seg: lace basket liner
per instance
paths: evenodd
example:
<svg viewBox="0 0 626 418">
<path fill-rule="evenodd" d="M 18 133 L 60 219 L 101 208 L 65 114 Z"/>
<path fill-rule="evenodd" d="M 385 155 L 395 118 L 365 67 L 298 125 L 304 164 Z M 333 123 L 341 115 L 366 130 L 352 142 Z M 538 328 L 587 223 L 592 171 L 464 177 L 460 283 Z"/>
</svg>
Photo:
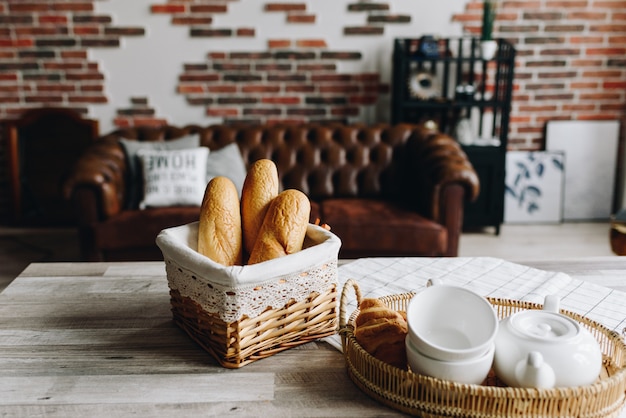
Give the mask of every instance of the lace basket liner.
<svg viewBox="0 0 626 418">
<path fill-rule="evenodd" d="M 230 287 L 212 283 L 209 279 L 198 276 L 191 271 L 182 268 L 176 265 L 170 260 L 166 260 L 166 269 L 169 287 L 178 291 L 181 296 L 190 298 L 208 313 L 215 314 L 225 322 L 235 322 L 245 317 L 252 318 L 258 316 L 267 309 L 280 308 L 294 301 L 304 300 L 313 292 L 321 294 L 338 283 L 337 261 L 329 260 L 325 263 L 311 268 L 255 284 L 236 287 Z"/>
</svg>

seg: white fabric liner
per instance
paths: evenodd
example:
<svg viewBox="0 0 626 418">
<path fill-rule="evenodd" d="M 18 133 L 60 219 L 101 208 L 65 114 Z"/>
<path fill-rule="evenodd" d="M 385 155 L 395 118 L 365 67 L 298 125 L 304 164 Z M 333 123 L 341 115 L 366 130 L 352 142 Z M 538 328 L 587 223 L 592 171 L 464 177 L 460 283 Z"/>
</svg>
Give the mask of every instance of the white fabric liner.
<svg viewBox="0 0 626 418">
<path fill-rule="evenodd" d="M 340 239 L 333 233 L 313 224 L 308 224 L 304 250 L 283 257 L 252 265 L 236 266 L 224 266 L 197 252 L 198 230 L 198 221 L 185 225 L 166 229 L 160 232 L 156 239 L 157 244 L 165 257 L 175 260 L 181 267 L 195 272 L 198 276 L 210 278 L 211 282 L 228 287 L 258 284 L 276 277 L 293 273 L 301 270 L 307 266 L 315 266 L 337 257 L 341 243 Z"/>
</svg>

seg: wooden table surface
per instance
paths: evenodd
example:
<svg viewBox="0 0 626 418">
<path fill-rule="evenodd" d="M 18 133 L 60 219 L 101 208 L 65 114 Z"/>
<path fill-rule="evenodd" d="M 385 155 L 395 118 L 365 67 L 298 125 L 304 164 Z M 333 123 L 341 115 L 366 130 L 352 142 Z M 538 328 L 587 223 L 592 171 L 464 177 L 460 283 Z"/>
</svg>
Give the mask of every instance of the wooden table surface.
<svg viewBox="0 0 626 418">
<path fill-rule="evenodd" d="M 174 325 L 171 319 L 168 290 L 163 263 L 158 262 L 138 263 L 46 263 L 32 264 L 0 294 L 0 416 L 21 417 L 43 416 L 58 417 L 139 416 L 162 417 L 182 416 L 355 417 L 401 416 L 398 412 L 381 405 L 364 395 L 348 378 L 342 354 L 324 342 L 311 343 L 286 351 L 235 370 L 224 369 Z M 520 263 L 546 270 L 563 271 L 576 278 L 626 291 L 626 257 L 605 257 L 573 260 L 528 262 Z"/>
</svg>

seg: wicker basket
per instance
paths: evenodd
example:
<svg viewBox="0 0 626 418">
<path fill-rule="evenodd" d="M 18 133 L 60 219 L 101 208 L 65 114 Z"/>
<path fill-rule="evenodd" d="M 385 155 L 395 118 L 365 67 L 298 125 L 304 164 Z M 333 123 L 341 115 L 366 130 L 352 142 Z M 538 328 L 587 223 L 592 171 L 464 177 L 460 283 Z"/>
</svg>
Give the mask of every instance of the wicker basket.
<svg viewBox="0 0 626 418">
<path fill-rule="evenodd" d="M 415 415 L 426 417 L 499 417 L 503 418 L 520 417 L 618 417 L 625 403 L 626 389 L 626 346 L 621 336 L 598 323 L 572 312 L 560 311 L 585 325 L 597 339 L 603 351 L 604 365 L 601 375 L 592 385 L 564 388 L 540 389 L 506 387 L 492 372 L 482 385 L 461 384 L 425 376 L 391 366 L 373 357 L 358 344 L 354 336 L 354 321 L 359 312 L 357 308 L 346 321 L 346 311 L 348 296 L 353 287 L 360 305 L 361 294 L 356 282 L 348 280 L 344 286 L 340 303 L 340 333 L 349 376 L 358 387 L 371 397 L 392 408 Z M 527 309 L 540 309 L 541 305 L 526 302 L 489 298 L 501 319 L 519 311 Z M 400 311 L 405 311 L 413 293 L 406 293 L 379 298 L 391 308 Z"/>
<path fill-rule="evenodd" d="M 334 334 L 337 327 L 338 274 L 336 262 L 341 241 L 333 234 L 315 225 L 309 225 L 304 250 L 278 259 L 247 266 L 223 266 L 197 253 L 197 223 L 163 230 L 156 239 L 164 256 L 174 322 L 224 367 L 237 368 L 300 344 Z"/>
</svg>

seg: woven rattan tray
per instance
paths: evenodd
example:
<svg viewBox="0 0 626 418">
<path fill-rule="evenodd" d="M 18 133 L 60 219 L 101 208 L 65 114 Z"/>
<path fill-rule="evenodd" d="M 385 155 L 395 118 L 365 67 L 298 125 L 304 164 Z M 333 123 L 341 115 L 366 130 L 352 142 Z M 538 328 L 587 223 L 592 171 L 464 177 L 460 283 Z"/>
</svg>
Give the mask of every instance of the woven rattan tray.
<svg viewBox="0 0 626 418">
<path fill-rule="evenodd" d="M 349 279 L 344 286 L 340 301 L 340 331 L 345 359 L 349 376 L 360 389 L 379 402 L 403 412 L 425 417 L 497 417 L 501 418 L 522 417 L 577 417 L 581 418 L 618 417 L 625 403 L 626 389 L 626 345 L 620 335 L 598 323 L 575 313 L 564 310 L 560 312 L 582 323 L 599 341 L 603 353 L 604 365 L 601 375 L 595 383 L 585 386 L 546 389 L 516 388 L 507 387 L 491 373 L 482 385 L 463 384 L 429 377 L 396 368 L 373 357 L 360 346 L 354 336 L 354 322 L 359 312 L 358 307 L 348 318 L 346 311 L 349 298 L 354 291 L 359 305 L 362 297 L 357 283 Z M 529 309 L 541 309 L 542 305 L 526 302 L 488 298 L 501 319 L 519 311 Z M 407 293 L 380 297 L 387 306 L 398 311 L 405 311 L 414 293 Z"/>
</svg>

